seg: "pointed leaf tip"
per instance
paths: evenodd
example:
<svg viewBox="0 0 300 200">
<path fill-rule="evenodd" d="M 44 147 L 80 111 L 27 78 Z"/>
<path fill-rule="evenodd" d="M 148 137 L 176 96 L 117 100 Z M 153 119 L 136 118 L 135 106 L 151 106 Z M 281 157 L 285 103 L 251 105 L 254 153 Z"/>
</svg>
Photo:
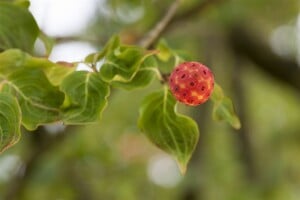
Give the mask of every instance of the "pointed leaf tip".
<svg viewBox="0 0 300 200">
<path fill-rule="evenodd" d="M 181 163 L 178 161 L 177 161 L 179 169 L 182 175 L 185 175 L 186 173 L 187 167 L 187 163 Z"/>
<path fill-rule="evenodd" d="M 241 128 L 241 124 L 239 118 L 236 113 L 231 99 L 229 97 L 225 96 L 224 95 L 222 88 L 217 84 L 215 84 L 214 90 L 212 95 L 211 96 L 211 100 L 212 100 L 214 104 L 213 111 L 213 118 L 214 120 L 223 121 L 227 121 L 232 127 L 236 129 L 240 129 Z"/>
<path fill-rule="evenodd" d="M 159 148 L 173 156 L 177 161 L 180 170 L 182 174 L 185 174 L 187 165 L 190 159 L 198 141 L 199 136 L 199 132 L 198 127 L 195 121 L 188 117 L 177 113 L 175 110 L 176 105 L 176 101 L 168 89 L 153 93 L 145 98 L 141 106 L 140 110 L 139 127 L 152 143 L 153 143 Z"/>
</svg>

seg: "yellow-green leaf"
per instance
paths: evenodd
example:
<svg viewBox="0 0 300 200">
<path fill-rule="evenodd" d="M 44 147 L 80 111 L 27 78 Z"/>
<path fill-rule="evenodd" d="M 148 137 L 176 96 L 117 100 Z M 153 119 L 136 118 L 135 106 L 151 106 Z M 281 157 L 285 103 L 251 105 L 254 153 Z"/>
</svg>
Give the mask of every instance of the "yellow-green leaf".
<svg viewBox="0 0 300 200">
<path fill-rule="evenodd" d="M 222 88 L 217 84 L 215 84 L 213 94 L 211 95 L 211 99 L 214 103 L 213 112 L 213 118 L 214 120 L 223 121 L 227 121 L 233 128 L 238 129 L 241 127 L 241 124 L 239 119 L 236 113 L 231 99 L 225 96 L 224 95 Z"/>
<path fill-rule="evenodd" d="M 51 83 L 51 84 L 55 85 L 59 85 L 64 78 L 75 70 L 75 66 L 71 63 L 59 62 L 61 63 L 54 63 L 50 61 L 46 58 L 36 57 L 34 57 L 18 49 L 10 49 L 0 53 L 0 74 L 8 75 L 22 68 L 37 68 L 43 70 L 43 71 Z"/>
</svg>

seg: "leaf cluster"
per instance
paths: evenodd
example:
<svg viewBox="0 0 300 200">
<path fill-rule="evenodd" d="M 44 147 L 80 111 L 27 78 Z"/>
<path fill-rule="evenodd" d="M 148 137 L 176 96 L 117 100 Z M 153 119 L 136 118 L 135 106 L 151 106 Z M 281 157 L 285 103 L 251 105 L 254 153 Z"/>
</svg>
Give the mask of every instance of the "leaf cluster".
<svg viewBox="0 0 300 200">
<path fill-rule="evenodd" d="M 0 3 L 0 47 L 1 51 L 0 56 L 0 151 L 4 150 L 17 142 L 21 136 L 20 127 L 24 126 L 27 130 L 33 130 L 42 125 L 50 123 L 61 122 L 67 125 L 86 124 L 98 121 L 102 112 L 108 103 L 108 98 L 113 88 L 130 90 L 147 86 L 156 77 L 163 83 L 160 91 L 148 95 L 140 107 L 140 117 L 137 124 L 141 130 L 154 144 L 174 157 L 178 162 L 182 173 L 186 172 L 186 167 L 196 146 L 199 136 L 198 126 L 194 120 L 187 116 L 177 113 L 176 108 L 177 102 L 168 89 L 166 81 L 167 74 L 175 65 L 184 60 L 177 51 L 173 50 L 163 41 L 157 46 L 157 50 L 149 51 L 140 47 L 121 44 L 120 39 L 116 36 L 112 37 L 101 51 L 87 55 L 83 62 L 90 67 L 91 71 L 76 71 L 76 63 L 59 62 L 55 63 L 46 58 L 36 57 L 32 55 L 34 43 L 38 37 L 43 40 L 49 51 L 51 50 L 51 39 L 47 38 L 39 29 L 32 15 L 26 8 L 26 4 Z M 231 100 L 224 96 L 221 88 L 217 85 L 212 99 L 215 103 L 214 110 L 214 118 L 220 120 L 227 120 L 235 129 L 240 127 L 239 120 L 235 114 Z M 170 58 L 174 61 L 171 68 L 164 69 L 158 66 L 164 63 L 170 63 Z"/>
</svg>

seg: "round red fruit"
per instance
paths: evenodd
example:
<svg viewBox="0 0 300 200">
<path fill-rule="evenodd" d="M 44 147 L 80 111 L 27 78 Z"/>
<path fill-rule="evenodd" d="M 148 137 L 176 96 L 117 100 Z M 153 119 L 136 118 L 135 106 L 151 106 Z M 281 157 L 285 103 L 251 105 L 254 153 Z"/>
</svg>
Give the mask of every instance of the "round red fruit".
<svg viewBox="0 0 300 200">
<path fill-rule="evenodd" d="M 213 90 L 214 86 L 214 77 L 210 69 L 204 65 L 198 62 L 185 62 L 180 64 L 174 69 L 169 78 L 169 82 L 170 90 L 177 100 L 187 105 L 196 106 L 201 104 L 207 101 L 211 94 Z"/>
</svg>

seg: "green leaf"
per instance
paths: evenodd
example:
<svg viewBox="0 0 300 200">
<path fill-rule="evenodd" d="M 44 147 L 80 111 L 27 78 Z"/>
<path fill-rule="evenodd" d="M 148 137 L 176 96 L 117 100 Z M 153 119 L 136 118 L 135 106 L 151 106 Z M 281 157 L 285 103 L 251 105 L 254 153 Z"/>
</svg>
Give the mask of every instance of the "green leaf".
<svg viewBox="0 0 300 200">
<path fill-rule="evenodd" d="M 103 110 L 107 103 L 107 98 L 109 94 L 109 88 L 108 84 L 102 81 L 98 73 L 94 73 L 82 71 L 76 71 L 70 75 L 62 82 L 61 89 L 66 94 L 67 98 L 64 105 L 63 112 L 63 121 L 67 124 L 80 124 L 85 123 L 94 122 L 99 119 Z"/>
<path fill-rule="evenodd" d="M 30 56 L 18 49 L 10 49 L 0 53 L 0 73 L 6 75 L 18 69 L 22 66 L 24 66 L 24 64 L 28 58 Z"/>
<path fill-rule="evenodd" d="M 218 85 L 215 81 L 214 88 L 213 93 L 212 93 L 210 98 L 215 102 L 219 101 L 223 101 L 221 100 L 225 97 L 222 89 L 220 86 L 221 85 Z"/>
<path fill-rule="evenodd" d="M 46 55 L 49 56 L 55 43 L 55 40 L 52 38 L 46 35 L 44 32 L 40 31 L 39 38 L 44 44 L 44 46 L 46 51 Z"/>
<path fill-rule="evenodd" d="M 132 89 L 136 87 L 142 87 L 148 84 L 152 79 L 154 74 L 156 73 L 154 67 L 157 64 L 152 64 L 155 62 L 153 58 L 145 62 L 146 58 L 157 52 L 155 51 L 147 51 L 141 47 L 124 45 L 120 45 L 120 40 L 118 36 L 113 36 L 108 42 L 105 46 L 102 51 L 88 55 L 85 59 L 85 62 L 95 65 L 98 61 L 103 61 L 100 71 L 101 78 L 105 81 L 116 87 L 127 89 Z"/>
<path fill-rule="evenodd" d="M 64 62 L 54 63 L 45 58 L 33 57 L 26 53 L 18 49 L 10 49 L 0 53 L 0 73 L 5 74 L 3 75 L 8 75 L 13 72 L 22 68 L 32 68 L 30 69 L 37 68 L 42 69 L 51 83 L 54 85 L 59 85 L 60 83 L 64 78 L 75 70 L 75 68 L 73 64 Z"/>
<path fill-rule="evenodd" d="M 163 40 L 160 40 L 156 48 L 159 52 L 157 55 L 158 58 L 163 61 L 166 62 L 171 58 L 173 54 L 172 51 L 165 40 L 161 39 Z"/>
<path fill-rule="evenodd" d="M 187 165 L 190 159 L 198 141 L 199 136 L 199 132 L 198 127 L 194 120 L 186 116 L 177 113 L 175 108 L 176 106 L 176 101 L 175 99 L 167 88 L 163 89 L 165 90 L 154 93 L 150 95 L 145 98 L 140 109 L 140 116 L 138 124 L 142 132 L 157 146 L 161 149 L 175 157 L 178 163 L 182 173 L 185 173 Z"/>
<path fill-rule="evenodd" d="M 140 67 L 140 66 L 145 59 L 146 58 L 152 54 L 154 53 L 152 52 L 146 52 L 143 48 L 132 46 L 120 46 L 112 52 L 105 57 L 105 59 L 104 63 L 101 67 L 100 69 L 100 73 L 103 80 L 110 83 L 114 81 L 123 82 L 127 82 L 131 81 L 136 74 Z"/>
<path fill-rule="evenodd" d="M 30 4 L 31 3 L 27 0 L 15 0 L 13 3 L 16 5 L 26 8 L 29 8 Z"/>
<path fill-rule="evenodd" d="M 149 56 L 151 57 L 146 58 L 144 62 L 141 64 L 140 68 L 131 81 L 127 82 L 116 81 L 112 82 L 112 86 L 121 88 L 129 90 L 132 89 L 136 88 L 143 87 L 147 86 L 159 72 L 158 72 L 156 60 L 152 57 L 154 56 Z"/>
<path fill-rule="evenodd" d="M 213 94 L 211 95 L 211 99 L 214 103 L 213 112 L 213 118 L 214 120 L 223 121 L 223 120 L 228 122 L 233 128 L 238 129 L 241 127 L 241 124 L 239 119 L 235 112 L 233 104 L 230 98 L 229 98 L 225 96 L 224 95 L 222 88 L 217 84 L 215 84 Z"/>
<path fill-rule="evenodd" d="M 101 60 L 107 55 L 111 53 L 120 46 L 120 38 L 117 36 L 112 36 L 105 46 L 104 47 L 102 51 L 95 53 L 90 54 L 85 58 L 85 62 L 88 63 L 92 63 L 94 64 Z"/>
<path fill-rule="evenodd" d="M 63 61 L 61 62 L 53 63 L 49 61 L 46 59 L 38 58 L 37 61 L 44 62 L 42 63 L 46 64 L 44 68 L 42 68 L 43 71 L 51 83 L 52 84 L 56 86 L 57 86 L 69 75 L 75 71 L 75 66 L 73 63 L 63 62 Z"/>
<path fill-rule="evenodd" d="M 2 87 L 2 91 L 7 92 L 17 97 L 22 113 L 22 123 L 28 130 L 32 130 L 36 129 L 39 125 L 43 124 L 50 123 L 60 120 L 60 106 L 62 105 L 64 98 L 64 94 L 51 84 L 41 69 L 33 68 L 22 68 L 12 73 L 7 76 L 1 76 L 0 88 Z"/>
<path fill-rule="evenodd" d="M 15 144 L 19 139 L 21 134 L 20 135 L 21 117 L 21 113 L 20 108 L 16 99 L 12 96 L 8 94 L 4 93 L 0 93 L 0 152 L 2 152 L 6 149 Z"/>
<path fill-rule="evenodd" d="M 16 5 L 10 3 L 0 2 L 0 50 L 3 50 L 11 48 L 18 48 L 28 52 L 32 52 L 35 41 L 37 38 L 39 33 L 39 29 L 37 24 L 30 12 L 26 8 Z"/>
<path fill-rule="evenodd" d="M 162 39 L 161 39 L 156 47 L 156 48 L 158 52 L 156 55 L 158 59 L 159 63 L 159 69 L 162 73 L 166 74 L 171 73 L 171 72 L 174 68 L 174 66 L 176 66 L 182 62 L 183 62 L 186 60 L 190 60 L 189 55 L 188 57 L 185 51 L 180 51 L 172 49 L 168 44 L 166 40 Z"/>
</svg>

